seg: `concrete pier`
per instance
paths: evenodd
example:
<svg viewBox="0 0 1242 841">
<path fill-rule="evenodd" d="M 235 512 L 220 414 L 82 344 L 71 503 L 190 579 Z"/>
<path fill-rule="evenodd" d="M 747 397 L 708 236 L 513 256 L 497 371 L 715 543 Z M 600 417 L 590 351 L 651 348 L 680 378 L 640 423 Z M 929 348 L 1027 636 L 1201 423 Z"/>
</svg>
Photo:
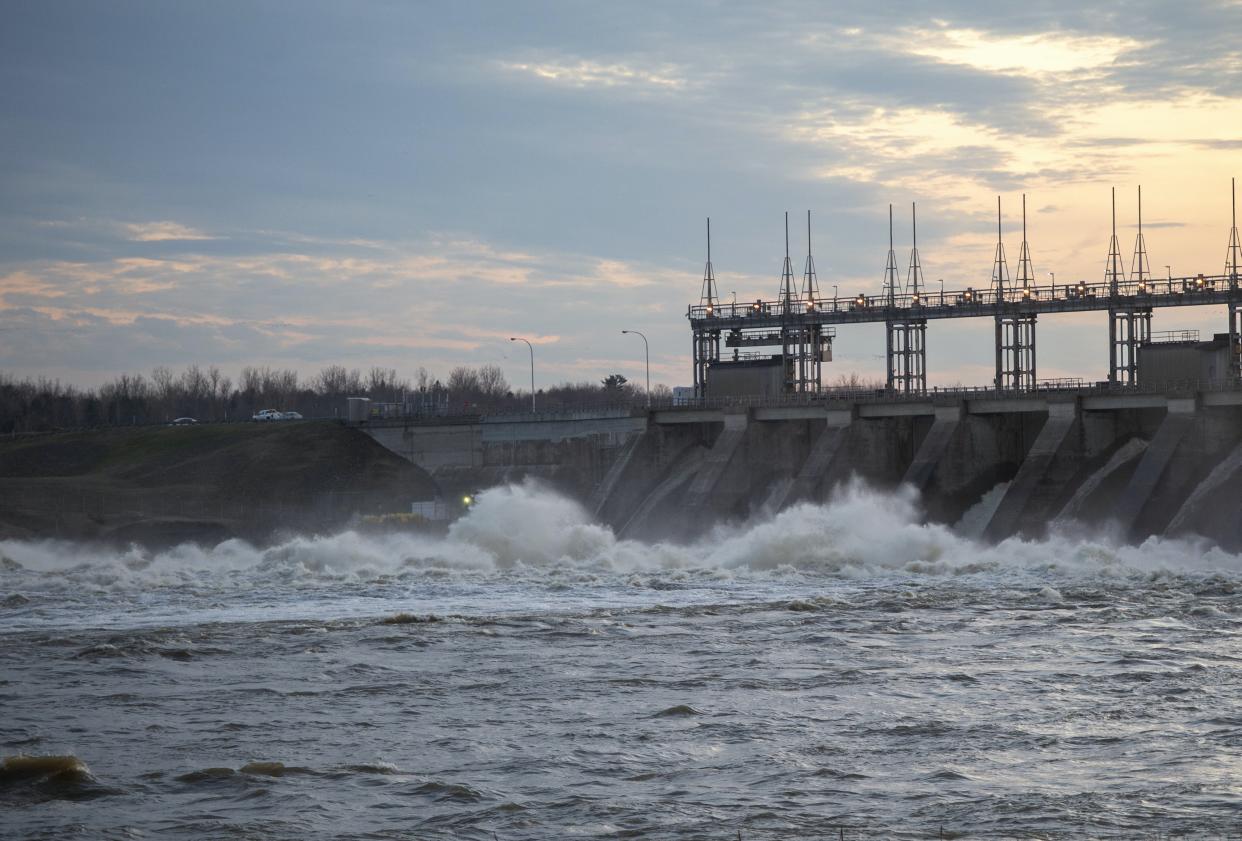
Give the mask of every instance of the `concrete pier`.
<svg viewBox="0 0 1242 841">
<path fill-rule="evenodd" d="M 816 438 L 807 457 L 793 479 L 782 483 L 781 489 L 768 500 L 769 507 L 778 511 L 790 504 L 805 500 L 818 501 L 820 490 L 826 477 L 833 473 L 834 464 L 847 439 L 853 416 L 849 411 L 829 412 L 825 425 Z"/>
<path fill-rule="evenodd" d="M 689 486 L 682 501 L 688 518 L 693 519 L 715 511 L 728 511 L 745 490 L 744 477 L 728 486 L 723 481 L 747 439 L 748 415 L 742 411 L 723 415 L 724 427 Z"/>
<path fill-rule="evenodd" d="M 1024 459 L 1017 474 L 1007 487 L 1000 503 L 984 530 L 985 539 L 998 540 L 1018 532 L 1020 519 L 1029 508 L 1038 488 L 1046 482 L 1054 459 L 1061 450 L 1078 420 L 1077 402 L 1051 402 L 1048 407 L 1048 417 Z"/>
<path fill-rule="evenodd" d="M 902 481 L 922 491 L 930 482 L 933 474 L 943 458 L 964 414 L 964 407 L 960 405 L 935 407 L 932 424 L 904 475 Z"/>
<path fill-rule="evenodd" d="M 1168 400 L 1166 416 L 1144 453 L 1132 477 L 1117 501 L 1112 517 L 1125 535 L 1134 531 L 1140 516 L 1173 458 L 1179 445 L 1194 423 L 1196 411 L 1196 402 L 1194 398 Z"/>
<path fill-rule="evenodd" d="M 597 487 L 593 490 L 588 508 L 597 519 L 604 517 L 608 503 L 613 500 L 618 488 L 636 483 L 639 479 L 635 474 L 644 466 L 641 459 L 636 459 L 635 455 L 652 441 L 653 434 L 648 429 L 640 433 L 632 434 Z"/>
</svg>

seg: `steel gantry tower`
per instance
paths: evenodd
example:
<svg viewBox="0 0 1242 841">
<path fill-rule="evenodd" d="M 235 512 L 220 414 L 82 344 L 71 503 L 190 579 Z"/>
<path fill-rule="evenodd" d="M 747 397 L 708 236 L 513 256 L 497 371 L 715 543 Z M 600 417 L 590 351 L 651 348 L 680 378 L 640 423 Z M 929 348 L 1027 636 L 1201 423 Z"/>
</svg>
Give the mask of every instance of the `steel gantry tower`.
<svg viewBox="0 0 1242 841">
<path fill-rule="evenodd" d="M 707 393 L 707 372 L 711 365 L 720 359 L 720 329 L 709 329 L 694 330 L 693 353 L 694 381 L 694 393 L 696 398 L 704 398 Z M 715 317 L 718 299 L 711 255 L 711 234 L 710 217 L 707 217 L 707 256 L 702 283 L 699 307 L 707 318 Z"/>
<path fill-rule="evenodd" d="M 996 354 L 995 387 L 1000 390 L 1030 391 L 1036 388 L 1036 329 L 1037 313 L 1030 307 L 1037 295 L 1026 227 L 1026 202 L 1023 194 L 1023 233 L 1017 281 L 1020 286 L 1005 292 L 1004 285 L 1008 278 L 1008 270 L 1003 246 L 1000 196 L 997 205 L 998 239 L 993 271 L 993 286 L 997 295 L 998 311 L 995 317 L 995 344 Z"/>
<path fill-rule="evenodd" d="M 778 296 L 775 301 L 756 300 L 750 303 L 720 302 L 717 296 L 710 249 L 710 219 L 708 226 L 708 256 L 699 304 L 691 308 L 693 326 L 694 393 L 698 400 L 708 396 L 710 371 L 719 365 L 724 370 L 737 363 L 752 366 L 778 366 L 779 390 L 788 393 L 814 393 L 822 387 L 822 363 L 831 360 L 831 344 L 836 330 L 820 319 L 827 303 L 820 297 L 810 240 L 810 216 L 808 211 L 808 248 L 806 268 L 800 293 L 795 282 L 789 248 L 788 212 L 785 219 L 785 253 Z M 721 360 L 722 335 L 724 346 L 733 349 L 732 359 Z M 742 348 L 779 348 L 779 354 L 741 350 Z M 834 300 L 830 309 L 837 311 Z"/>
<path fill-rule="evenodd" d="M 1236 179 L 1231 179 L 1231 229 L 1225 264 L 1225 273 L 1228 278 L 1229 289 L 1236 292 L 1239 288 L 1239 266 L 1242 261 L 1242 247 L 1236 222 Z M 1235 378 L 1242 376 L 1242 304 L 1231 300 L 1229 307 L 1229 332 L 1231 376 Z"/>
<path fill-rule="evenodd" d="M 1152 307 L 1144 305 L 1151 291 L 1149 265 L 1142 230 L 1141 185 L 1138 194 L 1138 231 L 1129 282 L 1124 274 L 1116 231 L 1115 187 L 1112 191 L 1112 231 L 1106 274 L 1109 302 L 1109 336 L 1110 354 L 1109 383 L 1115 385 L 1134 385 L 1137 381 L 1137 362 L 1138 348 L 1151 340 Z"/>
<path fill-rule="evenodd" d="M 789 249 L 788 211 L 785 215 L 785 256 L 783 262 L 779 303 L 782 320 L 780 332 L 781 346 L 781 360 L 783 367 L 783 377 L 786 391 L 800 391 L 799 372 L 801 365 L 801 347 L 803 331 L 794 325 L 791 317 L 795 315 L 796 305 L 792 265 Z"/>
<path fill-rule="evenodd" d="M 919 317 L 919 310 L 922 305 L 924 288 L 921 261 L 917 247 L 917 226 L 916 205 L 912 203 L 912 247 L 903 298 L 912 301 L 912 306 L 904 313 L 896 307 L 898 274 L 893 241 L 893 226 L 892 205 L 889 206 L 889 231 L 890 243 L 885 272 L 885 284 L 888 291 L 886 329 L 887 338 L 886 347 L 887 374 L 886 381 L 888 389 L 907 394 L 920 394 L 926 392 L 926 319 Z"/>
<path fill-rule="evenodd" d="M 812 319 L 804 317 L 815 312 L 820 303 L 818 284 L 811 247 L 811 219 L 809 209 L 807 215 L 808 250 L 801 292 L 796 291 L 790 253 L 788 212 L 785 213 L 785 255 L 782 271 L 779 305 L 781 324 L 779 333 L 785 390 L 794 393 L 814 393 L 820 389 L 822 381 L 822 362 L 830 356 L 830 333 Z M 733 346 L 765 343 L 762 336 L 744 336 L 739 333 L 730 335 L 727 343 Z"/>
<path fill-rule="evenodd" d="M 829 345 L 825 340 L 826 334 L 821 324 L 808 321 L 798 331 L 798 344 L 795 363 L 796 373 L 794 390 L 800 393 L 816 393 L 822 385 L 822 363 L 830 359 Z M 807 210 L 807 254 L 800 303 L 805 313 L 813 313 L 820 304 L 817 276 L 812 254 L 811 233 L 811 211 Z"/>
</svg>

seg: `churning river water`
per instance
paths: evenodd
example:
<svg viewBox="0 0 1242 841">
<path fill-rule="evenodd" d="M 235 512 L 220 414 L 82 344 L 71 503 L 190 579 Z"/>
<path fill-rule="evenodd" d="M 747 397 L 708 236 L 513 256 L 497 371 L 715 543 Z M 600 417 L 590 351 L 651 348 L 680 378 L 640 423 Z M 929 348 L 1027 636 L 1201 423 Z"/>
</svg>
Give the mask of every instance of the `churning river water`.
<svg viewBox="0 0 1242 841">
<path fill-rule="evenodd" d="M 914 498 L 853 489 L 828 506 L 799 506 L 766 521 L 725 529 L 690 547 L 619 541 L 566 500 L 528 486 L 491 490 L 446 537 L 406 535 L 295 538 L 262 551 L 234 541 L 209 549 L 116 552 L 58 543 L 0 542 L 0 838 L 494 839 L 629 838 L 673 839 L 1072 838 L 1238 837 L 1242 831 L 1242 559 L 1184 540 L 1122 548 L 1086 534 L 985 547 L 940 526 L 920 525 Z"/>
</svg>

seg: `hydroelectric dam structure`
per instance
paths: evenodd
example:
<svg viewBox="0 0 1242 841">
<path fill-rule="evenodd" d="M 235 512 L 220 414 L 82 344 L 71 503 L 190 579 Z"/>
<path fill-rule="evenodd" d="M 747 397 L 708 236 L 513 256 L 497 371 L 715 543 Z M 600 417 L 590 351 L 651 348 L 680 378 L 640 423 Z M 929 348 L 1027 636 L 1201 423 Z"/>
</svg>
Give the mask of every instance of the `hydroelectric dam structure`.
<svg viewBox="0 0 1242 841">
<path fill-rule="evenodd" d="M 1017 273 L 1011 278 L 1003 242 L 1000 198 L 997 202 L 997 242 L 989 287 L 928 290 L 917 245 L 917 225 L 912 204 L 913 245 L 904 282 L 901 277 L 892 243 L 892 205 L 889 209 L 889 247 L 882 294 L 822 297 L 811 251 L 810 215 L 808 210 L 807 258 L 800 286 L 795 280 L 789 253 L 788 218 L 786 214 L 786 250 L 778 298 L 729 304 L 719 300 L 710 251 L 710 219 L 708 223 L 708 252 L 699 304 L 689 306 L 695 396 L 721 396 L 712 375 L 737 363 L 765 360 L 780 364 L 780 370 L 763 382 L 752 376 L 749 385 L 768 386 L 785 393 L 813 394 L 822 391 L 822 364 L 829 360 L 836 326 L 881 322 L 886 328 L 886 389 L 906 394 L 927 392 L 927 330 L 929 320 L 990 317 L 995 323 L 995 389 L 1010 392 L 1032 391 L 1041 385 L 1037 377 L 1036 328 L 1039 315 L 1097 311 L 1108 312 L 1107 383 L 1117 386 L 1137 383 L 1139 349 L 1152 341 L 1153 312 L 1159 308 L 1216 305 L 1228 307 L 1229 372 L 1220 372 L 1218 379 L 1236 381 L 1239 377 L 1242 294 L 1238 281 L 1242 254 L 1236 222 L 1236 193 L 1224 270 L 1220 273 L 1160 278 L 1153 277 L 1142 228 L 1142 191 L 1138 192 L 1138 231 L 1128 273 L 1116 235 L 1116 195 L 1113 191 L 1112 231 L 1103 281 L 1037 285 L 1026 231 L 1025 200 L 1023 196 L 1023 235 Z M 767 355 L 741 348 L 778 347 L 780 352 Z M 733 359 L 722 358 L 721 345 L 733 349 Z"/>
<path fill-rule="evenodd" d="M 795 290 L 788 251 L 777 300 L 722 304 L 716 296 L 710 246 L 700 303 L 689 307 L 695 387 L 692 398 L 574 412 L 451 416 L 399 411 L 377 413 L 358 423 L 361 431 L 429 471 L 447 497 L 533 477 L 579 500 L 590 514 L 623 537 L 691 541 L 718 523 L 774 515 L 801 502 L 823 503 L 858 481 L 883 490 L 915 489 L 925 520 L 949 524 L 982 539 L 1036 538 L 1061 529 L 1085 528 L 1130 542 L 1156 535 L 1200 535 L 1226 548 L 1242 548 L 1242 522 L 1235 503 L 1242 495 L 1242 376 L 1239 372 L 1240 246 L 1235 217 L 1223 272 L 1152 278 L 1140 229 L 1131 272 L 1123 272 L 1114 226 L 1104 281 L 1035 285 L 1025 235 L 1017 277 L 1010 281 L 999 240 L 991 288 L 926 291 L 916 246 L 901 290 L 891 245 L 883 294 L 843 298 L 818 296 L 809 246 L 802 288 Z M 1095 382 L 1037 379 L 1035 329 L 1038 315 L 1100 310 L 1110 314 L 1106 377 Z M 990 385 L 965 388 L 927 388 L 925 334 L 928 321 L 969 317 L 994 319 L 996 378 Z M 821 382 L 838 325 L 884 323 L 888 377 L 882 388 L 826 388 Z M 1163 334 L 1150 330 L 1155 309 L 1223 304 L 1229 329 L 1204 342 L 1192 331 Z"/>
</svg>

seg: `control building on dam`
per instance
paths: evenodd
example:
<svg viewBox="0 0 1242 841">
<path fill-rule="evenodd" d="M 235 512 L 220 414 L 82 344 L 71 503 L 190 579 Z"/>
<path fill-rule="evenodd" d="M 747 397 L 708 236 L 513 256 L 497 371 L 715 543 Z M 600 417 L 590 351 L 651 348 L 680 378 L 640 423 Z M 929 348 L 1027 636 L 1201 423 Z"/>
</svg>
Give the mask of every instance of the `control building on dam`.
<svg viewBox="0 0 1242 841">
<path fill-rule="evenodd" d="M 1140 229 L 1129 274 L 1124 270 L 1114 228 L 1104 281 L 1035 285 L 1024 235 L 1018 271 L 1011 280 L 999 236 L 991 287 L 927 291 L 915 246 L 902 286 L 890 246 L 884 293 L 844 299 L 820 297 L 809 247 L 801 284 L 796 286 L 787 251 L 778 298 L 737 304 L 719 302 L 709 251 L 699 303 L 688 308 L 693 348 L 694 398 L 671 404 L 568 414 L 449 417 L 398 413 L 359 419 L 364 432 L 429 471 L 447 497 L 534 476 L 574 497 L 624 538 L 690 540 L 717 522 L 772 514 L 797 503 L 825 501 L 855 477 L 880 488 L 916 487 L 928 520 L 952 524 L 975 506 L 980 537 L 997 540 L 1016 535 L 1036 537 L 1074 522 L 1107 527 L 1111 535 L 1137 541 L 1152 535 L 1200 534 L 1230 549 L 1242 547 L 1242 519 L 1235 514 L 1242 489 L 1242 368 L 1239 269 L 1242 257 L 1235 216 L 1224 271 L 1153 279 Z M 1104 376 L 1097 382 L 1044 381 L 1037 378 L 1036 327 L 1039 315 L 1097 310 L 1109 313 Z M 991 318 L 995 325 L 995 380 L 977 388 L 927 388 L 927 324 L 938 319 Z M 887 380 L 883 388 L 853 391 L 822 386 L 837 326 L 872 322 L 886 325 Z M 1202 342 L 1195 331 L 1153 332 L 1153 315 L 1163 307 L 1224 305 L 1228 320 L 1221 332 Z"/>
</svg>

